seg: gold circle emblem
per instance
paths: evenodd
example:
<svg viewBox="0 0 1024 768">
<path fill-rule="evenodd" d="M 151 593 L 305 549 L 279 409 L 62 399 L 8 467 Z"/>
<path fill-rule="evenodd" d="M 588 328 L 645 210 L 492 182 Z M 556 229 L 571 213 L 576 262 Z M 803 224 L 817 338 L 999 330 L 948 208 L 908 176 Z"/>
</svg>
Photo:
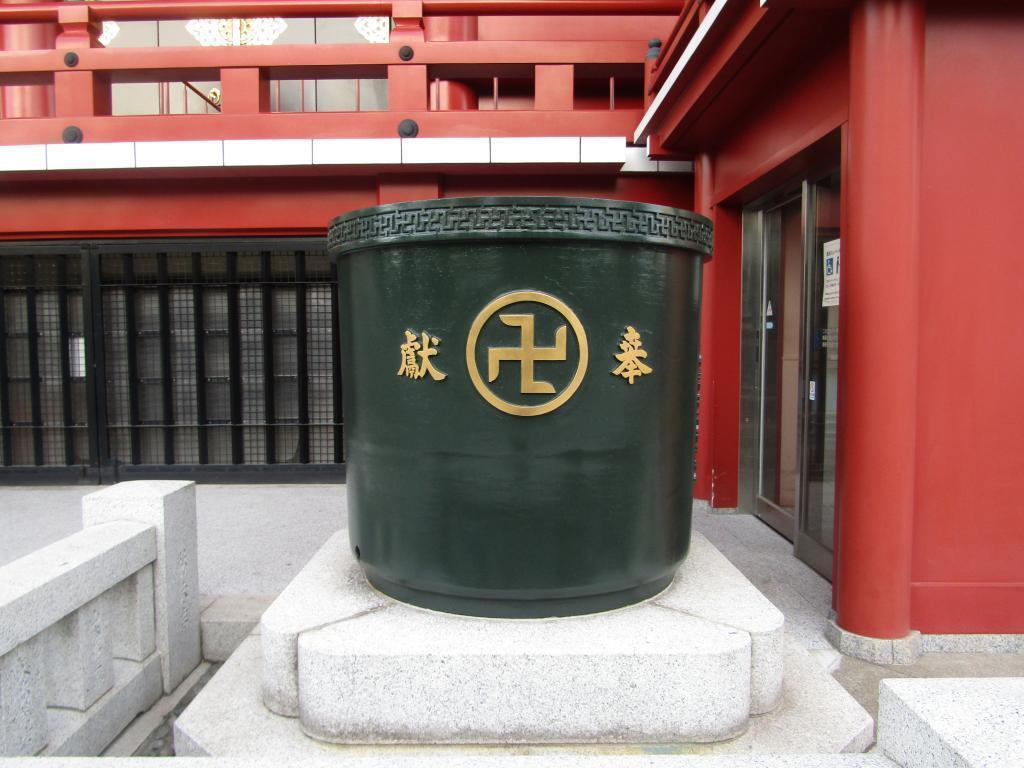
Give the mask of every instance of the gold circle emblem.
<svg viewBox="0 0 1024 768">
<path fill-rule="evenodd" d="M 538 416 L 554 411 L 571 398 L 583 380 L 588 364 L 588 345 L 585 331 L 576 314 L 561 300 L 549 294 L 537 291 L 522 290 L 501 295 L 486 305 L 472 322 L 466 345 L 466 362 L 471 381 L 484 400 L 499 410 L 515 416 Z M 552 399 L 537 405 L 518 405 L 500 398 L 490 389 L 481 376 L 476 361 L 476 347 L 482 329 L 495 313 L 511 305 L 526 302 L 537 303 L 551 308 L 565 319 L 575 335 L 579 351 L 579 361 L 573 378 L 561 392 L 556 392 L 551 383 L 534 380 L 534 364 L 538 362 L 566 360 L 566 325 L 556 331 L 554 347 L 537 347 L 534 342 L 534 315 L 520 314 L 503 314 L 498 317 L 507 326 L 520 328 L 521 346 L 513 348 L 488 348 L 488 381 L 493 382 L 499 375 L 501 361 L 518 362 L 520 367 L 520 391 L 524 394 L 555 394 Z"/>
</svg>

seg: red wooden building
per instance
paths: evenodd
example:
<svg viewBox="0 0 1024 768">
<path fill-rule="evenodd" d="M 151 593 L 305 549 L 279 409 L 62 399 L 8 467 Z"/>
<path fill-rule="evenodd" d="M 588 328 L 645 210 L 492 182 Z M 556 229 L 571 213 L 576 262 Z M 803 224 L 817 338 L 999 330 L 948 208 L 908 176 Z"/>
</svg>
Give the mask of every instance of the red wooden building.
<svg viewBox="0 0 1024 768">
<path fill-rule="evenodd" d="M 1015 235 L 1024 159 L 1024 12 L 1011 3 L 882 0 L 127 0 L 120 2 L 0 3 L 2 112 L 0 127 L 0 478 L 101 480 L 164 473 L 254 476 L 245 470 L 335 473 L 341 461 L 342 387 L 332 340 L 337 317 L 323 240 L 328 219 L 349 210 L 391 201 L 487 194 L 561 194 L 635 200 L 692 208 L 714 219 L 716 248 L 705 271 L 699 440 L 695 495 L 713 507 L 755 513 L 793 541 L 796 553 L 833 580 L 837 624 L 852 634 L 897 639 L 912 633 L 1024 633 L 1024 328 L 1014 307 L 1024 287 Z"/>
</svg>

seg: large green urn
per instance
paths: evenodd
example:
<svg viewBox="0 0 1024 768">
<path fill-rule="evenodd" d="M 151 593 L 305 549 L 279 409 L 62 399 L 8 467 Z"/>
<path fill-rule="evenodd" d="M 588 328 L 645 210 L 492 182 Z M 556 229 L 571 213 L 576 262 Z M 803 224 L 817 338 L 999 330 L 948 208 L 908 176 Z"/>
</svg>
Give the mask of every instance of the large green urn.
<svg viewBox="0 0 1024 768">
<path fill-rule="evenodd" d="M 702 265 L 711 252 L 712 223 L 695 213 L 661 206 L 607 200 L 545 197 L 450 198 L 379 206 L 340 216 L 330 224 L 330 249 L 338 264 L 349 524 L 352 547 L 372 585 L 399 600 L 430 609 L 488 617 L 549 617 L 599 612 L 638 602 L 666 588 L 689 546 Z"/>
</svg>

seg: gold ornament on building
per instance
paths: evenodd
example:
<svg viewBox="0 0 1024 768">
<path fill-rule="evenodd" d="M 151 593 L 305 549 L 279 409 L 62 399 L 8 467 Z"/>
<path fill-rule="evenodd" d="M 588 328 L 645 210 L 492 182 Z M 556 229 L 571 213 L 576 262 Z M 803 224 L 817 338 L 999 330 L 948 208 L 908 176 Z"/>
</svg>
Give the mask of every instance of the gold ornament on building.
<svg viewBox="0 0 1024 768">
<path fill-rule="evenodd" d="M 287 23 L 281 18 L 256 18 L 236 19 L 192 19 L 186 25 L 186 30 L 203 46 L 214 46 L 271 45 L 287 28 Z"/>
</svg>

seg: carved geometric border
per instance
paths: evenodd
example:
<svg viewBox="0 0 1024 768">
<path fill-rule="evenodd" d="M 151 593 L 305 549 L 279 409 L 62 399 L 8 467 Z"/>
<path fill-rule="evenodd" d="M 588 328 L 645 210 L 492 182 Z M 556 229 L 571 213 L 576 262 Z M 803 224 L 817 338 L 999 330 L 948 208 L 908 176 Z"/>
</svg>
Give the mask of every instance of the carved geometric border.
<svg viewBox="0 0 1024 768">
<path fill-rule="evenodd" d="M 401 204 L 358 211 L 338 217 L 331 224 L 329 232 L 329 249 L 336 254 L 385 241 L 485 234 L 507 235 L 512 234 L 576 235 L 614 240 L 619 238 L 689 249 L 710 255 L 712 242 L 712 225 L 707 219 L 688 212 L 638 204 L 618 204 L 614 201 L 568 199 L 561 201 L 548 198 L 510 202 L 506 199 L 454 199 L 422 204 Z"/>
</svg>

